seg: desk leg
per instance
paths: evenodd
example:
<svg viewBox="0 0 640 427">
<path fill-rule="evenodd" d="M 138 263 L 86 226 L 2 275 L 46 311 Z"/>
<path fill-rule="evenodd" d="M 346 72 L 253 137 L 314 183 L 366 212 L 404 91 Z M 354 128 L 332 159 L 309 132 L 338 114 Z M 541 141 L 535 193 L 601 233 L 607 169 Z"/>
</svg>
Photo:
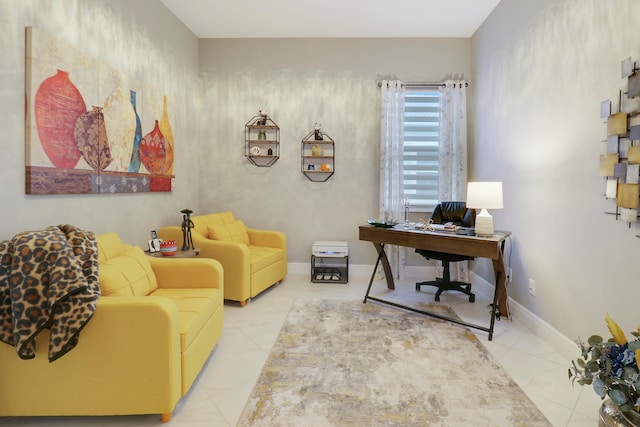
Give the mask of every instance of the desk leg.
<svg viewBox="0 0 640 427">
<path fill-rule="evenodd" d="M 497 301 L 494 301 L 494 308 L 496 303 L 501 317 L 507 319 L 510 317 L 507 304 L 506 279 L 506 275 L 504 269 L 503 256 L 504 242 L 503 240 L 499 253 L 498 259 L 492 260 L 496 281 L 495 285 L 496 287 L 496 291 Z"/>
<path fill-rule="evenodd" d="M 501 312 L 498 308 L 499 294 L 500 294 L 499 289 L 497 284 L 496 284 L 492 306 L 488 338 L 489 341 L 493 341 L 492 340 L 495 322 L 497 316 L 496 314 L 497 312 L 499 316 Z M 502 275 L 499 271 L 496 274 L 496 283 L 498 283 Z"/>
<path fill-rule="evenodd" d="M 384 244 L 378 243 L 373 243 L 378 253 L 378 255 L 371 277 L 363 302 L 366 303 L 369 296 L 370 290 L 375 277 L 376 272 L 381 260 L 382 260 L 383 267 L 387 281 L 387 285 L 389 289 L 395 289 L 395 286 L 393 278 L 386 254 L 384 250 Z"/>
<path fill-rule="evenodd" d="M 395 286 L 393 276 L 390 265 L 388 259 L 384 250 L 384 243 L 373 243 L 375 248 L 378 253 L 378 260 L 382 262 L 382 266 L 384 271 L 388 289 L 394 290 Z"/>
</svg>

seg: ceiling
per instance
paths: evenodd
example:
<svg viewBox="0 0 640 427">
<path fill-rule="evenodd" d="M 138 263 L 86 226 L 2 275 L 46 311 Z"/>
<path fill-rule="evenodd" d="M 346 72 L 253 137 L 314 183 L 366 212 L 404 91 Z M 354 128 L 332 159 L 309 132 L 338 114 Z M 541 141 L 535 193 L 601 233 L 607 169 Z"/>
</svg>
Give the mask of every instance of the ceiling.
<svg viewBox="0 0 640 427">
<path fill-rule="evenodd" d="M 302 38 L 311 37 L 346 38 L 353 37 L 360 38 L 381 37 L 385 38 L 404 37 L 471 37 L 501 0 L 315 0 L 277 0 L 269 1 L 245 0 L 160 0 L 179 19 L 199 38 Z"/>
</svg>

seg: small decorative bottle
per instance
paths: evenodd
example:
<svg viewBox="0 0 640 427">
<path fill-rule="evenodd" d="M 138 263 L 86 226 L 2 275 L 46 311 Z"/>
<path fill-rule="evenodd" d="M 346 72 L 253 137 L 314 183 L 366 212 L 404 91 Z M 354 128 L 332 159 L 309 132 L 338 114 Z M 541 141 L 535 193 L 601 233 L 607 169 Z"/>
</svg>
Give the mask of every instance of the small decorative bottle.
<svg viewBox="0 0 640 427">
<path fill-rule="evenodd" d="M 404 203 L 404 225 L 405 229 L 409 227 L 409 213 L 410 203 L 408 198 L 405 198 Z"/>
</svg>

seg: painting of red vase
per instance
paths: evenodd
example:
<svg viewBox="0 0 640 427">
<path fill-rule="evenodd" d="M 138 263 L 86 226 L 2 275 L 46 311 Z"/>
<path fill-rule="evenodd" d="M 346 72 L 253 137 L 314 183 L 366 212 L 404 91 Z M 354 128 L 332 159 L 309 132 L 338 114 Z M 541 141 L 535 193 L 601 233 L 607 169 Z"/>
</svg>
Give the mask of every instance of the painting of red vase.
<svg viewBox="0 0 640 427">
<path fill-rule="evenodd" d="M 94 59 L 32 27 L 27 27 L 26 32 L 25 126 L 26 170 L 26 194 L 98 194 L 172 191 L 175 151 L 171 105 L 168 96 L 146 82 L 140 82 L 109 66 Z"/>
</svg>

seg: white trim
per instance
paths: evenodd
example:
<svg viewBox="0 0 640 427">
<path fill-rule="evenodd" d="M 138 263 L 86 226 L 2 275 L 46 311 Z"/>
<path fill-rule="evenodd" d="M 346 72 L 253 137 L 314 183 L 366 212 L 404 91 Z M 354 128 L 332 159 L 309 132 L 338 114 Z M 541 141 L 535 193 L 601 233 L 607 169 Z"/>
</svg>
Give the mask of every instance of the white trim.
<svg viewBox="0 0 640 427">
<path fill-rule="evenodd" d="M 552 347 L 557 352 L 568 359 L 575 359 L 578 348 L 576 343 L 558 331 L 542 319 L 511 298 L 508 299 L 509 309 L 512 318 L 515 318 L 531 331 L 533 334 Z M 470 270 L 470 276 L 471 282 L 476 294 L 480 293 L 491 301 L 493 297 L 495 286 Z"/>
</svg>

